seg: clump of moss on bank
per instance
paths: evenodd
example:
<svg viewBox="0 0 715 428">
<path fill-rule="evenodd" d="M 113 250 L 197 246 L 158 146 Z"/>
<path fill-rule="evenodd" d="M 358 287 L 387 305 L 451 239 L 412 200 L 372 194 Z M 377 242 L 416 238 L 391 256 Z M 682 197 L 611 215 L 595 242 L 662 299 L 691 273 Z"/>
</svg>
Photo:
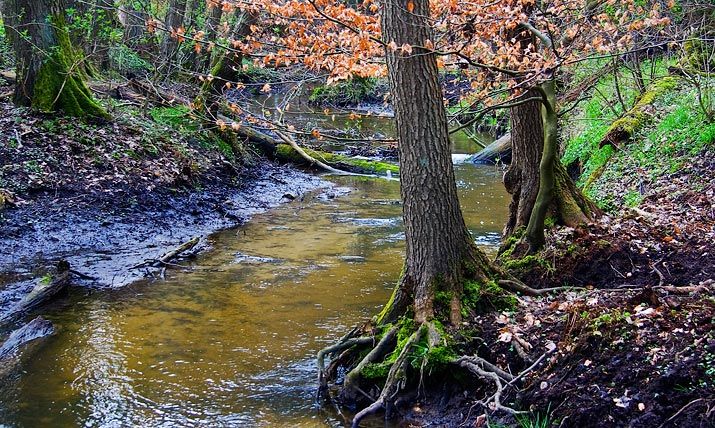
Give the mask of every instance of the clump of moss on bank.
<svg viewBox="0 0 715 428">
<path fill-rule="evenodd" d="M 336 168 L 346 170 L 351 172 L 368 174 L 385 175 L 389 173 L 395 175 L 399 174 L 399 166 L 386 162 L 352 157 L 340 154 L 314 150 L 307 148 L 302 148 L 308 155 L 327 164 Z M 299 164 L 308 164 L 308 161 L 303 158 L 288 144 L 279 144 L 276 150 L 276 158 L 283 161 Z"/>
<path fill-rule="evenodd" d="M 380 102 L 385 92 L 385 87 L 384 83 L 374 78 L 367 78 L 355 77 L 349 80 L 341 81 L 336 83 L 316 86 L 312 91 L 309 97 L 310 102 L 321 105 L 325 104 L 339 106 L 346 106 L 364 103 Z"/>
</svg>

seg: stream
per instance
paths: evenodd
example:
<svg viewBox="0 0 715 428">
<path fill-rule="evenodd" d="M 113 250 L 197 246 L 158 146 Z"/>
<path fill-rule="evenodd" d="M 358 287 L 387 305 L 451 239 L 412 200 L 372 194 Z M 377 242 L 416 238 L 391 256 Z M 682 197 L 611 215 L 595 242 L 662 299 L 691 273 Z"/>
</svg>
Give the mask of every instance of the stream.
<svg viewBox="0 0 715 428">
<path fill-rule="evenodd" d="M 35 427 L 203 426 L 338 427 L 345 423 L 339 414 L 315 406 L 316 376 L 315 356 L 318 350 L 336 340 L 355 324 L 375 314 L 385 304 L 401 270 L 404 247 L 398 182 L 364 177 L 331 177 L 334 188 L 315 192 L 253 218 L 246 226 L 213 234 L 208 240 L 213 248 L 188 264 L 190 270 L 170 269 L 165 281 L 142 281 L 117 290 L 95 291 L 76 289 L 44 314 L 56 327 L 57 333 L 21 363 L 21 367 L 0 386 L 0 426 Z M 478 244 L 492 256 L 497 247 L 509 200 L 496 167 L 459 163 L 465 156 L 454 155 L 459 192 L 466 220 Z M 465 153 L 478 149 L 461 140 L 454 152 Z"/>
</svg>

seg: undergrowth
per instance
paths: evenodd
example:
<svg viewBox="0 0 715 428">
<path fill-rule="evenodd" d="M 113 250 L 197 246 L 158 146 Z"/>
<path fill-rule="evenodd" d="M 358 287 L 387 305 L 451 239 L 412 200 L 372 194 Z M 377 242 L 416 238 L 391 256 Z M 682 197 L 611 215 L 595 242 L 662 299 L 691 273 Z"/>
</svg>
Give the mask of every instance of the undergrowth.
<svg viewBox="0 0 715 428">
<path fill-rule="evenodd" d="M 566 130 L 566 140 L 562 160 L 565 165 L 579 163 L 581 171 L 577 183 L 582 188 L 596 171 L 603 169 L 601 177 L 585 188 L 585 193 L 605 211 L 614 211 L 622 206 L 634 207 L 639 205 L 647 192 L 649 183 L 664 175 L 676 173 L 687 164 L 690 158 L 696 156 L 715 141 L 715 124 L 707 122 L 705 115 L 697 106 L 697 91 L 682 80 L 677 86 L 662 93 L 653 103 L 647 114 L 649 118 L 641 129 L 636 130 L 631 140 L 617 147 L 608 144 L 600 147 L 600 143 L 613 123 L 631 107 L 639 96 L 635 86 L 621 71 L 619 80 L 622 105 L 618 100 L 612 75 L 605 76 L 597 85 L 592 97 L 566 120 L 572 127 Z M 654 79 L 666 74 L 667 68 L 674 61 L 660 60 L 655 65 Z M 614 182 L 625 183 L 625 188 L 612 186 Z M 650 70 L 650 64 L 646 62 L 643 66 L 644 70 Z"/>
</svg>

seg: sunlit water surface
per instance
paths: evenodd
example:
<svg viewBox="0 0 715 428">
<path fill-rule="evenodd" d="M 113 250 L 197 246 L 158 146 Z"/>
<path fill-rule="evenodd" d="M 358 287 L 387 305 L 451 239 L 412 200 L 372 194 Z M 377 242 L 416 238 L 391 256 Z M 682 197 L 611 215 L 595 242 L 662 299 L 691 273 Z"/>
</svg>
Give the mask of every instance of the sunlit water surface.
<svg viewBox="0 0 715 428">
<path fill-rule="evenodd" d="M 121 290 L 90 293 L 77 291 L 47 314 L 59 331 L 25 361 L 16 374 L 1 386 L 0 421 L 8 426 L 28 427 L 221 426 L 319 427 L 344 425 L 340 414 L 314 406 L 316 383 L 315 353 L 339 337 L 359 321 L 370 317 L 385 303 L 402 267 L 403 241 L 398 183 L 381 179 L 337 177 L 332 180 L 351 192 L 333 199 L 321 191 L 257 217 L 239 229 L 219 233 L 209 238 L 214 249 L 193 262 L 191 271 L 169 270 L 166 281 L 138 283 Z M 481 247 L 493 254 L 507 211 L 508 199 L 495 166 L 456 165 L 462 205 L 470 228 Z"/>
</svg>

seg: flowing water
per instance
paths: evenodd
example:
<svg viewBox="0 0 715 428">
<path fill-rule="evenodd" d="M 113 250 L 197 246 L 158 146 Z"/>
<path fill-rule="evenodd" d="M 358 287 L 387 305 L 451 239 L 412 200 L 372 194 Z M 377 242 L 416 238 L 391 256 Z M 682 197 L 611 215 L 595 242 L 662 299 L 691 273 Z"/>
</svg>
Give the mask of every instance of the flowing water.
<svg viewBox="0 0 715 428">
<path fill-rule="evenodd" d="M 404 248 L 398 182 L 360 177 L 335 177 L 336 188 L 311 194 L 255 218 L 245 226 L 209 237 L 213 249 L 191 263 L 191 271 L 169 270 L 166 281 L 141 282 L 120 290 L 96 292 L 76 291 L 46 314 L 59 331 L 24 360 L 19 370 L 0 387 L 0 425 L 24 427 L 225 426 L 316 427 L 344 425 L 341 415 L 315 407 L 316 374 L 315 353 L 338 338 L 355 324 L 375 314 L 387 300 L 401 268 Z M 507 211 L 508 199 L 495 166 L 455 165 L 461 201 L 468 224 L 480 246 L 493 254 Z"/>
</svg>

